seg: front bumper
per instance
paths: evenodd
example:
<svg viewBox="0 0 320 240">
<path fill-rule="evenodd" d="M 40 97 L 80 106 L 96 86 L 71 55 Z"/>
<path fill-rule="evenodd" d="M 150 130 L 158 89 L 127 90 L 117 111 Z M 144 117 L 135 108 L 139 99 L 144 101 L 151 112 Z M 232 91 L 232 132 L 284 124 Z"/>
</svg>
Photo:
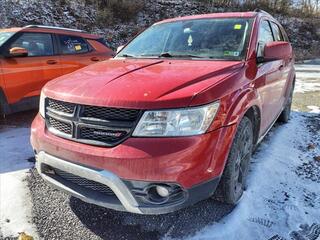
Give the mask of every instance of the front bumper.
<svg viewBox="0 0 320 240">
<path fill-rule="evenodd" d="M 115 147 L 99 147 L 67 140 L 54 135 L 46 129 L 44 119 L 38 114 L 31 126 L 31 142 L 37 158 L 37 169 L 43 178 L 57 187 L 87 202 L 113 209 L 143 214 L 159 214 L 171 212 L 210 197 L 214 192 L 221 176 L 236 127 L 235 125 L 218 129 L 202 135 L 188 137 L 166 138 L 130 138 Z M 160 203 L 149 201 L 146 197 L 146 189 L 155 184 L 164 184 L 180 191 L 176 197 Z M 112 194 L 105 194 L 72 182 L 69 178 L 74 178 L 87 184 L 93 184 L 99 189 L 105 186 L 111 189 Z M 63 171 L 63 174 L 68 174 L 68 180 L 56 174 L 56 169 Z"/>
<path fill-rule="evenodd" d="M 36 153 L 43 151 L 50 155 L 81 165 L 89 166 L 93 168 L 106 170 L 112 172 L 122 179 L 127 179 L 139 181 L 156 182 L 169 182 L 178 183 L 183 187 L 188 189 L 201 183 L 206 182 L 222 174 L 226 158 L 231 144 L 235 129 L 235 125 L 215 130 L 206 134 L 188 137 L 162 138 L 137 138 L 131 137 L 122 143 L 114 147 L 100 147 L 71 141 L 54 135 L 46 129 L 44 120 L 39 114 L 32 123 L 31 132 L 31 144 Z"/>
<path fill-rule="evenodd" d="M 58 158 L 41 151 L 36 156 L 36 167 L 42 178 L 56 187 L 86 202 L 112 209 L 141 214 L 162 214 L 174 211 L 193 204 L 199 201 L 207 198 L 213 194 L 219 182 L 219 178 L 215 178 L 209 181 L 188 189 L 180 188 L 178 198 L 174 198 L 174 201 L 168 201 L 162 204 L 157 204 L 144 201 L 142 194 L 147 187 L 156 183 L 133 181 L 123 180 L 113 173 L 109 171 L 100 169 L 95 169 L 69 162 Z M 101 192 L 97 190 L 93 190 L 81 184 L 77 184 L 62 177 L 55 173 L 53 169 L 57 170 L 70 174 L 73 176 L 80 177 L 85 181 L 90 181 L 91 186 L 95 183 L 100 185 L 104 185 L 110 188 L 113 194 Z"/>
</svg>

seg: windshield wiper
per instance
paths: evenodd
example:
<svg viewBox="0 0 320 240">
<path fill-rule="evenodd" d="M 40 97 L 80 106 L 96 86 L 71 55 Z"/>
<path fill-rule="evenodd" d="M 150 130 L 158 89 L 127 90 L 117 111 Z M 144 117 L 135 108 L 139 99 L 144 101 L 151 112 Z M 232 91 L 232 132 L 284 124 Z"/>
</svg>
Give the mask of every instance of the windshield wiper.
<svg viewBox="0 0 320 240">
<path fill-rule="evenodd" d="M 123 54 L 118 57 L 121 57 L 132 58 L 137 57 L 132 55 L 127 54 Z"/>
<path fill-rule="evenodd" d="M 159 56 L 159 57 L 170 58 L 182 58 L 186 57 L 191 58 L 208 58 L 206 57 L 196 55 L 188 54 L 182 54 L 174 55 L 168 52 L 163 52 L 165 53 L 161 53 Z"/>
<path fill-rule="evenodd" d="M 158 56 L 161 57 L 173 57 L 173 55 L 168 52 L 163 52 L 165 53 L 162 53 Z"/>
<path fill-rule="evenodd" d="M 201 58 L 203 59 L 208 58 L 208 59 L 212 57 L 207 57 L 203 56 L 188 54 L 172 54 L 168 52 L 164 52 L 159 55 L 155 54 L 145 54 L 134 56 L 125 54 L 120 56 L 121 57 L 136 57 L 136 58 L 140 57 L 157 58 Z"/>
</svg>

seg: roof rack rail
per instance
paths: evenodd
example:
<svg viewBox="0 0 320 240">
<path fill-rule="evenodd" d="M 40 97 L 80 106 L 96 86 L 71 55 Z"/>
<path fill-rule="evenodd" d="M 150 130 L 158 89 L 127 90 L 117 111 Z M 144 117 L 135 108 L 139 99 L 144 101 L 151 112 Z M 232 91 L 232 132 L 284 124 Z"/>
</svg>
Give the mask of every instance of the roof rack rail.
<svg viewBox="0 0 320 240">
<path fill-rule="evenodd" d="M 53 29 L 62 30 L 69 31 L 80 32 L 85 33 L 85 31 L 81 30 L 68 28 L 60 27 L 53 26 L 39 25 L 28 25 L 23 28 L 40 28 Z"/>
<path fill-rule="evenodd" d="M 255 11 L 254 12 L 262 13 L 268 15 L 272 15 L 266 11 L 265 11 L 261 9 L 257 8 L 253 10 Z"/>
</svg>

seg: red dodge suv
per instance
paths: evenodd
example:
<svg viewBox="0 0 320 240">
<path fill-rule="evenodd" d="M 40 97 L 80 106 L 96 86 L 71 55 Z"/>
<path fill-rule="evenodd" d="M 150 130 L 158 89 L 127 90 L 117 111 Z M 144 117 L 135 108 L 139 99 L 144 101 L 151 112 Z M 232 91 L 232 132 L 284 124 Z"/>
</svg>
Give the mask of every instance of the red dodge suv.
<svg viewBox="0 0 320 240">
<path fill-rule="evenodd" d="M 84 201 L 109 208 L 143 214 L 161 214 L 173 211 L 213 196 L 230 204 L 237 204 L 244 191 L 252 152 L 277 119 L 286 123 L 289 118 L 295 79 L 293 52 L 284 29 L 272 16 L 262 11 L 240 13 L 222 13 L 182 17 L 158 22 L 140 34 L 118 52 L 114 58 L 82 69 L 47 83 L 42 90 L 39 113 L 32 124 L 31 142 L 36 156 L 36 169 L 46 181 Z"/>
</svg>

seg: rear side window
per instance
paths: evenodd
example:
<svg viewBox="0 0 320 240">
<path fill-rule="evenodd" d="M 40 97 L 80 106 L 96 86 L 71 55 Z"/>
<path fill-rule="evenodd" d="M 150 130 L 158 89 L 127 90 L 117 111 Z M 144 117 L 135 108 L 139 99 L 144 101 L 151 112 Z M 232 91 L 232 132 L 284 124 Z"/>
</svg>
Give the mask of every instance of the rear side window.
<svg viewBox="0 0 320 240">
<path fill-rule="evenodd" d="M 97 39 L 94 41 L 97 41 L 107 47 L 110 47 L 106 40 L 102 38 Z"/>
<path fill-rule="evenodd" d="M 258 42 L 257 56 L 260 57 L 264 56 L 263 55 L 263 53 L 264 47 L 266 43 L 274 41 L 274 40 L 271 28 L 269 22 L 265 20 L 263 20 L 260 25 L 259 29 Z"/>
<path fill-rule="evenodd" d="M 281 32 L 284 39 L 284 41 L 289 42 L 289 39 L 284 29 L 282 27 Z"/>
<path fill-rule="evenodd" d="M 79 54 L 89 52 L 90 47 L 89 46 L 87 42 L 82 38 L 80 37 L 63 35 L 59 35 L 59 41 L 62 54 Z"/>
<path fill-rule="evenodd" d="M 284 39 L 280 29 L 278 25 L 272 22 L 271 23 L 272 29 L 275 39 L 275 41 L 284 41 Z"/>
<path fill-rule="evenodd" d="M 9 48 L 17 47 L 21 47 L 27 49 L 28 51 L 28 56 L 49 56 L 53 55 L 54 51 L 53 50 L 53 45 L 52 38 L 51 34 L 43 33 L 23 33 L 22 35 L 11 44 Z"/>
</svg>

